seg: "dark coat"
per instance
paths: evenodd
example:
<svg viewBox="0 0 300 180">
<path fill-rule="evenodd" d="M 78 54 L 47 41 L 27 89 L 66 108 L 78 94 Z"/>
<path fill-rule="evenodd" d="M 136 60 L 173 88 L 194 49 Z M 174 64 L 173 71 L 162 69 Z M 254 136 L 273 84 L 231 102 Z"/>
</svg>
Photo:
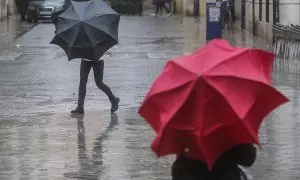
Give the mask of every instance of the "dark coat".
<svg viewBox="0 0 300 180">
<path fill-rule="evenodd" d="M 217 161 L 210 172 L 209 171 L 205 163 L 201 161 L 195 160 L 184 156 L 179 156 L 172 166 L 172 176 L 173 180 L 241 180 L 241 172 L 237 165 L 240 165 L 248 167 L 252 166 L 255 161 L 256 157 L 256 148 L 252 145 L 238 145 L 223 154 Z"/>
</svg>

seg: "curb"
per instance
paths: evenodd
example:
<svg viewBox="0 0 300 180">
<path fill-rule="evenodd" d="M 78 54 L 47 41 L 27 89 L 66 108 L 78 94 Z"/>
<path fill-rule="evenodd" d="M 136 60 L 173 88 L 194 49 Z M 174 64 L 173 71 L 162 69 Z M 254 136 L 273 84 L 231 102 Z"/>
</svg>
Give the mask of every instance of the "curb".
<svg viewBox="0 0 300 180">
<path fill-rule="evenodd" d="M 39 24 L 35 23 L 31 25 L 23 29 L 24 28 L 20 28 L 23 30 L 18 30 L 21 29 L 19 28 L 23 26 L 20 26 L 16 33 L 15 39 L 16 39 L 22 36 L 26 33 L 32 29 Z"/>
</svg>

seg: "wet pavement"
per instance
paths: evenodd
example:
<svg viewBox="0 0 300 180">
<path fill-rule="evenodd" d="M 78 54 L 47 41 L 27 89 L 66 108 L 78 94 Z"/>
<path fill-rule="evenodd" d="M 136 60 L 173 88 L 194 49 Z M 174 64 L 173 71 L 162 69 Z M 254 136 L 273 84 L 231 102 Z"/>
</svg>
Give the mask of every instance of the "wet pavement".
<svg viewBox="0 0 300 180">
<path fill-rule="evenodd" d="M 54 27 L 50 24 L 40 24 L 16 40 L 8 49 L 9 54 L 0 53 L 0 150 L 1 155 L 0 172 L 0 179 L 90 179 L 121 180 L 170 179 L 170 168 L 173 158 L 169 157 L 158 160 L 149 149 L 150 142 L 153 137 L 153 133 L 148 125 L 138 116 L 136 112 L 144 96 L 154 79 L 160 72 L 167 60 L 191 52 L 205 43 L 205 20 L 199 19 L 174 17 L 170 18 L 160 17 L 156 18 L 144 16 L 142 17 L 122 17 L 120 27 L 120 43 L 113 51 L 113 57 L 105 60 L 105 81 L 121 99 L 120 111 L 115 115 L 110 115 L 109 111 L 110 106 L 107 98 L 96 87 L 93 81 L 92 72 L 88 85 L 86 103 L 86 117 L 70 117 L 69 111 L 76 106 L 77 93 L 79 78 L 79 61 L 68 62 L 63 52 L 58 47 L 48 44 L 53 36 Z M 259 152 L 259 157 L 254 167 L 250 170 L 255 179 L 293 180 L 299 179 L 300 175 L 299 150 L 300 142 L 298 130 L 300 126 L 297 121 L 299 114 L 299 92 L 297 83 L 299 79 L 297 73 L 292 73 L 275 68 L 274 79 L 274 85 L 292 100 L 289 104 L 283 106 L 269 116 L 261 131 L 262 148 Z M 269 49 L 273 48 L 259 38 L 251 36 L 248 32 L 235 29 L 225 32 L 225 38 L 236 45 Z"/>
<path fill-rule="evenodd" d="M 16 15 L 9 17 L 10 18 L 4 20 L 0 20 L 0 51 L 1 53 L 5 52 L 8 53 L 8 50 L 12 45 L 18 37 L 19 37 L 28 31 L 36 25 L 34 24 L 28 23 L 21 21 L 20 22 L 20 17 L 17 15 Z"/>
</svg>

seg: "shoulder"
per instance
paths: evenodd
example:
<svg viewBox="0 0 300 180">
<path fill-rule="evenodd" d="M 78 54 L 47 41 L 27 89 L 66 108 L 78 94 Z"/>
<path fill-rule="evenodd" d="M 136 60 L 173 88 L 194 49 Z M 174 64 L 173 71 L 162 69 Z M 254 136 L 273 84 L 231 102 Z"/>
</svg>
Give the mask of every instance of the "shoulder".
<svg viewBox="0 0 300 180">
<path fill-rule="evenodd" d="M 173 163 L 172 168 L 172 174 L 173 180 L 183 180 L 187 179 L 191 180 L 191 178 L 198 179 L 206 179 L 208 176 L 209 172 L 207 167 L 205 163 L 201 161 L 196 160 L 183 156 L 181 156 L 177 158 L 177 160 Z"/>
<path fill-rule="evenodd" d="M 254 145 L 250 144 L 240 144 L 242 145 L 237 145 L 232 148 L 224 153 L 219 159 L 216 164 L 224 164 L 222 165 L 231 164 L 247 166 L 253 166 L 251 165 L 255 162 L 256 156 L 256 148 Z"/>
</svg>

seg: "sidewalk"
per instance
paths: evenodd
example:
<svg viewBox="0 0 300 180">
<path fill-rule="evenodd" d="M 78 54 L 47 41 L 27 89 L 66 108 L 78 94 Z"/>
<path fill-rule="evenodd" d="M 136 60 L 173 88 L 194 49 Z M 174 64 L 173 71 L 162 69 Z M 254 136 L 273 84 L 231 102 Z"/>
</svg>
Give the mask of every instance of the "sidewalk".
<svg viewBox="0 0 300 180">
<path fill-rule="evenodd" d="M 16 14 L 16 15 L 11 16 L 8 18 L 1 21 L 0 22 L 0 53 L 6 52 L 8 48 L 13 44 L 16 39 L 25 33 L 33 27 L 35 26 L 35 24 L 24 22 L 21 21 L 19 15 Z"/>
</svg>

